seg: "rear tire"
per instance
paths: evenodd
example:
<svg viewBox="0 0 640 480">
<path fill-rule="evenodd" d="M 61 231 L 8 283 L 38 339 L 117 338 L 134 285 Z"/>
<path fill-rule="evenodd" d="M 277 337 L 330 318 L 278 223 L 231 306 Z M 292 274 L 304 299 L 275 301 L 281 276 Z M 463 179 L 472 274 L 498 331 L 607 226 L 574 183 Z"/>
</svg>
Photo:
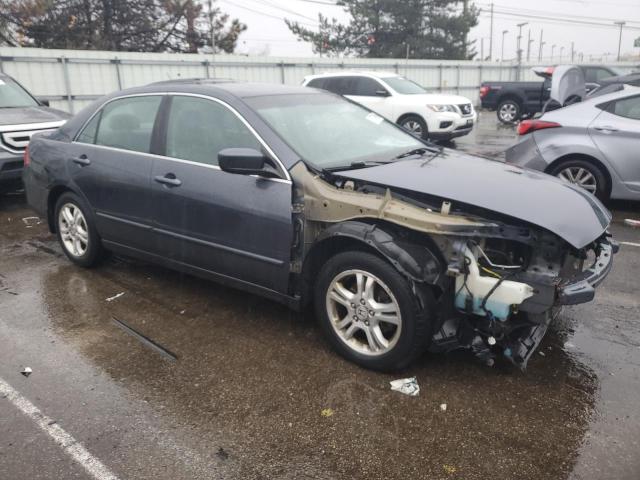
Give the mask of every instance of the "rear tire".
<svg viewBox="0 0 640 480">
<path fill-rule="evenodd" d="M 520 105 L 517 100 L 511 99 L 505 99 L 500 102 L 497 109 L 497 117 L 500 122 L 510 125 L 515 123 L 519 121 L 522 114 L 522 110 Z"/>
<path fill-rule="evenodd" d="M 73 263 L 86 268 L 95 266 L 103 256 L 103 249 L 100 238 L 96 230 L 90 210 L 79 196 L 70 192 L 61 195 L 56 203 L 54 217 L 56 228 L 57 238 L 65 254 Z"/>
<path fill-rule="evenodd" d="M 407 115 L 399 120 L 398 124 L 410 133 L 416 137 L 424 139 L 428 139 L 428 127 L 424 119 L 417 115 Z"/>
<path fill-rule="evenodd" d="M 404 368 L 424 351 L 432 334 L 432 313 L 435 302 L 429 291 L 421 292 L 416 296 L 407 280 L 391 265 L 373 254 L 359 251 L 349 251 L 338 254 L 327 261 L 320 271 L 316 284 L 314 301 L 316 316 L 325 335 L 332 347 L 345 358 L 365 368 L 384 371 L 392 371 Z"/>
<path fill-rule="evenodd" d="M 563 180 L 583 188 L 594 195 L 602 201 L 608 200 L 609 196 L 607 181 L 605 174 L 599 167 L 588 161 L 580 159 L 568 159 L 562 161 L 552 168 L 549 173 Z"/>
</svg>

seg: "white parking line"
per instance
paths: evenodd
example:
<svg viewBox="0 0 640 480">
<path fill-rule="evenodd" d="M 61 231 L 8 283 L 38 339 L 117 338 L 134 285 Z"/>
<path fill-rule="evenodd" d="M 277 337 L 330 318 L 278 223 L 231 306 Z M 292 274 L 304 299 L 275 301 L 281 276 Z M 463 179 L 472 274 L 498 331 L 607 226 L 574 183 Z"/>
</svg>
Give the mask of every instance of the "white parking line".
<svg viewBox="0 0 640 480">
<path fill-rule="evenodd" d="M 0 398 L 5 397 L 16 407 L 34 422 L 61 447 L 64 452 L 83 467 L 91 476 L 97 480 L 120 480 L 111 471 L 96 458 L 80 443 L 73 437 L 55 423 L 55 421 L 41 412 L 38 408 L 1 378 L 0 379 Z"/>
<path fill-rule="evenodd" d="M 620 244 L 629 246 L 640 247 L 640 243 L 629 242 L 621 241 Z"/>
</svg>

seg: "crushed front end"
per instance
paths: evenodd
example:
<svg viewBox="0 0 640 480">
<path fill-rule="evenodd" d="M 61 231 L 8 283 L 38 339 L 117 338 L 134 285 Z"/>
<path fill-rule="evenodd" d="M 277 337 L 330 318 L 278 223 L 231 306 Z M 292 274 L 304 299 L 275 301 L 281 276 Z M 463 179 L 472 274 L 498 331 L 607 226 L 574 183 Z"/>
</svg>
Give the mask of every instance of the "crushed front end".
<svg viewBox="0 0 640 480">
<path fill-rule="evenodd" d="M 432 350 L 447 351 L 457 348 L 470 348 L 482 362 L 492 366 L 497 355 L 502 355 L 523 370 L 543 338 L 548 326 L 561 306 L 588 302 L 594 298 L 595 287 L 602 282 L 611 269 L 613 256 L 619 248 L 607 233 L 582 249 L 576 249 L 549 232 L 538 231 L 529 233 L 518 240 L 491 238 L 475 239 L 461 238 L 454 241 L 440 243 L 448 262 L 447 275 L 452 279 L 441 300 L 444 308 L 440 327 L 433 339 Z"/>
</svg>

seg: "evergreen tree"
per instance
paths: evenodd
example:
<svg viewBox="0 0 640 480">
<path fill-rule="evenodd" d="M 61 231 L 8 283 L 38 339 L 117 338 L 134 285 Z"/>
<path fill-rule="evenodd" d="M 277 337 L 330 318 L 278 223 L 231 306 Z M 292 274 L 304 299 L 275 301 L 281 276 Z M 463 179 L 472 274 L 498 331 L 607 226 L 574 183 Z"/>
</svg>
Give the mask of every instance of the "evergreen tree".
<svg viewBox="0 0 640 480">
<path fill-rule="evenodd" d="M 196 0 L 0 0 L 0 42 L 9 45 L 29 46 L 49 48 L 160 52 L 164 51 L 197 52 L 200 47 L 211 44 L 210 24 L 214 25 L 216 48 L 228 52 L 233 52 L 240 33 L 247 27 L 235 19 L 229 22 L 229 17 L 213 6 L 213 1 L 208 2 L 208 12 L 203 12 L 203 6 Z"/>
<path fill-rule="evenodd" d="M 402 58 L 406 56 L 408 46 L 411 58 L 456 59 L 471 59 L 475 54 L 472 43 L 467 41 L 468 32 L 477 22 L 479 11 L 474 5 L 468 5 L 468 0 L 341 0 L 338 4 L 343 6 L 352 18 L 348 25 L 341 24 L 336 20 L 319 15 L 319 27 L 317 31 L 309 29 L 294 21 L 285 20 L 290 30 L 302 40 L 312 43 L 314 52 L 322 54 L 339 54 L 378 58 Z"/>
</svg>

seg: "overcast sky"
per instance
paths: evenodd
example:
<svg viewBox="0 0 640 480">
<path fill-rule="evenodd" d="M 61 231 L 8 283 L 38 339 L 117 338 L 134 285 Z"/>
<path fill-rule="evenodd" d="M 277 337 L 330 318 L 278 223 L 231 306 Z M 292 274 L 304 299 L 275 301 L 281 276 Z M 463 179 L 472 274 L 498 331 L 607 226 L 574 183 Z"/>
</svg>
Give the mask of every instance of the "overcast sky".
<svg viewBox="0 0 640 480">
<path fill-rule="evenodd" d="M 531 46 L 531 59 L 538 58 L 540 33 L 543 29 L 543 56 L 548 60 L 555 43 L 554 60 L 559 62 L 559 55 L 562 48 L 565 62 L 569 59 L 572 39 L 575 43 L 575 51 L 584 53 L 587 62 L 589 54 L 599 58 L 605 53 L 609 53 L 609 59 L 614 59 L 617 53 L 619 29 L 612 23 L 617 20 L 627 21 L 622 36 L 622 53 L 640 55 L 640 48 L 633 48 L 633 39 L 640 37 L 640 0 L 538 0 L 534 2 L 524 2 L 520 0 L 495 0 L 493 46 L 493 58 L 499 58 L 501 54 L 502 31 L 509 30 L 505 37 L 505 59 L 514 58 L 516 54 L 518 23 L 529 22 L 522 29 L 522 47 L 526 58 L 528 30 L 534 40 Z M 248 30 L 241 35 L 238 47 L 240 53 L 263 54 L 266 45 L 271 56 L 307 56 L 312 54 L 310 45 L 297 40 L 284 23 L 284 18 L 295 19 L 311 27 L 317 24 L 318 13 L 337 18 L 347 23 L 349 18 L 341 7 L 321 4 L 336 0 L 218 0 L 219 7 L 248 25 Z M 490 18 L 489 13 L 490 0 L 469 0 L 483 10 L 477 27 L 472 29 L 470 37 L 477 41 L 477 49 L 480 54 L 481 40 L 484 37 L 484 55 L 489 55 Z M 582 22 L 578 24 L 560 23 L 551 19 L 569 19 Z"/>
</svg>

